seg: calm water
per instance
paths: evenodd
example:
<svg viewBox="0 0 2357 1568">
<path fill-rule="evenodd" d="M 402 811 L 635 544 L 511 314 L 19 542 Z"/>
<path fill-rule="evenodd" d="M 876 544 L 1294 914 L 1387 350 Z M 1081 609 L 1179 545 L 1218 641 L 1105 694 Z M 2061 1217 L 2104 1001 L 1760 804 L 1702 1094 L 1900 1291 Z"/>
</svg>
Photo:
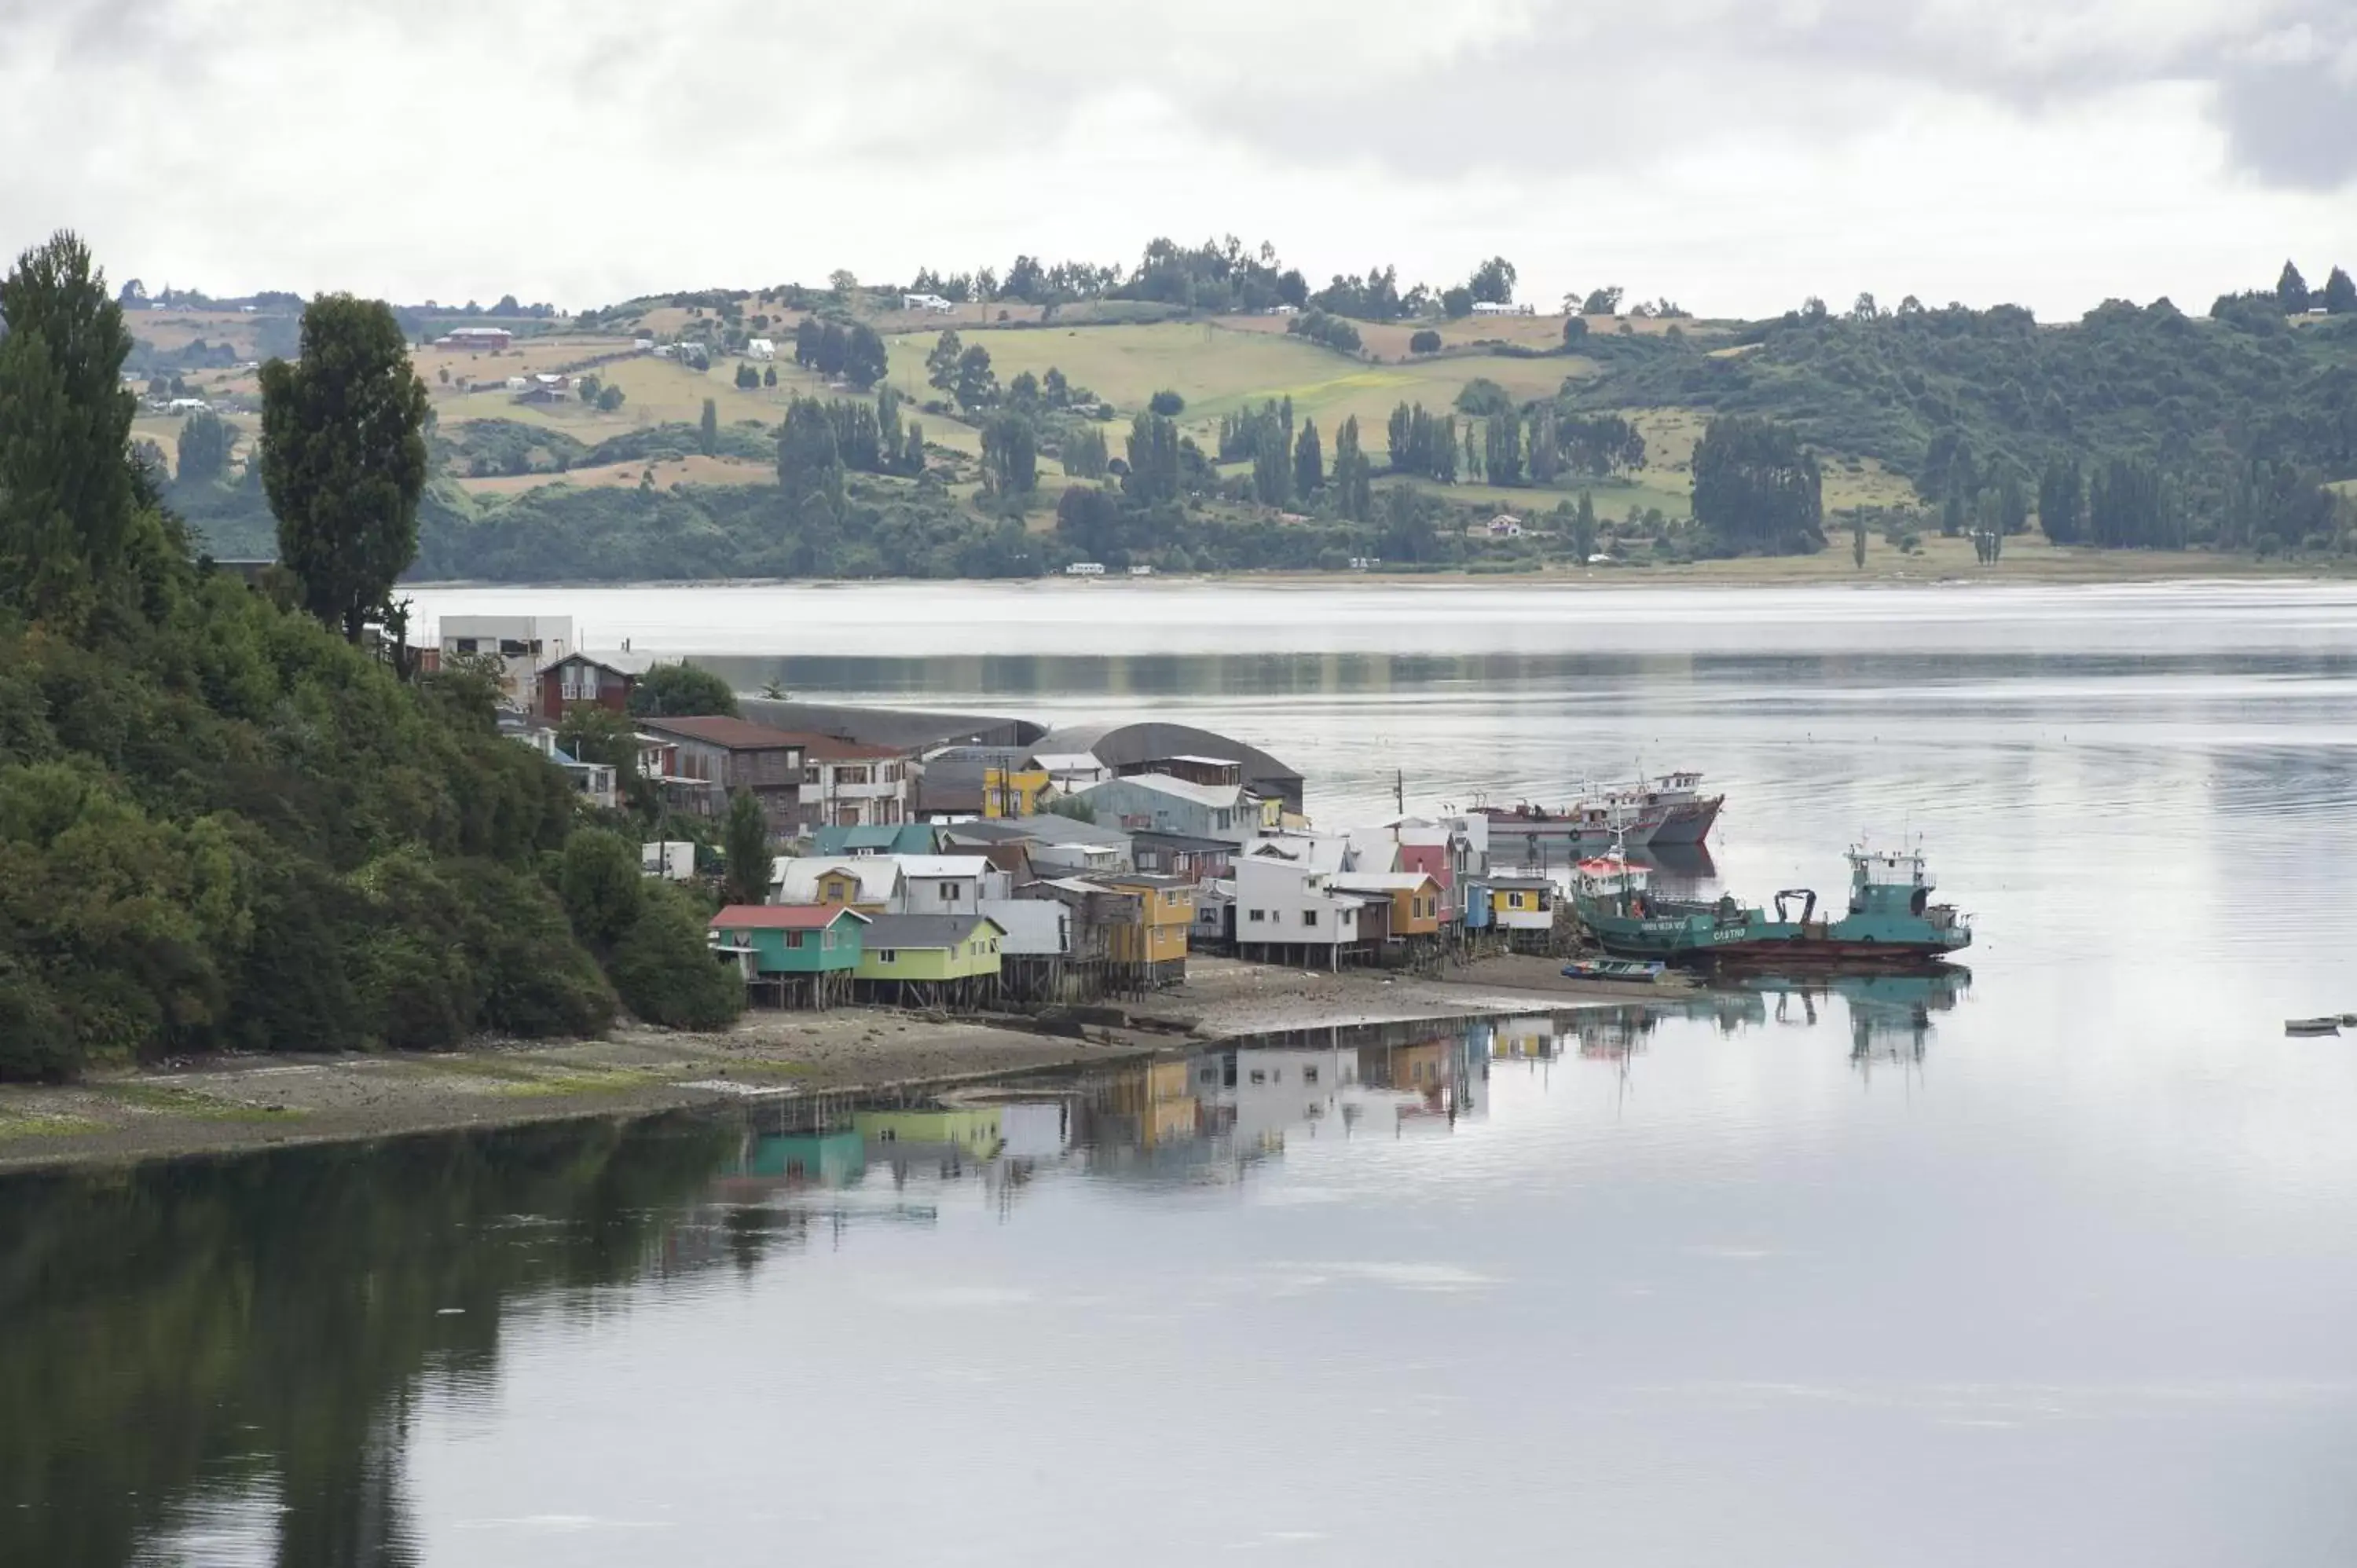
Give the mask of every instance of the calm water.
<svg viewBox="0 0 2357 1568">
<path fill-rule="evenodd" d="M 0 1563 L 607 1564 L 738 1560 L 1189 1564 L 1243 1552 L 1301 1563 L 2348 1563 L 2357 1538 L 2357 1041 L 2285 1039 L 2287 1015 L 2357 1009 L 2357 592 L 2337 587 L 1774 593 L 1267 590 L 1115 585 L 430 593 L 425 613 L 529 604 L 580 619 L 587 643 L 713 655 L 741 685 L 1057 716 L 1171 713 L 1264 744 L 1309 774 L 1311 812 L 1338 824 L 1387 809 L 1397 772 L 1412 805 L 1559 793 L 1566 780 L 1634 766 L 1699 766 L 1730 791 L 1714 875 L 1741 891 L 1837 886 L 1846 841 L 1917 832 L 1982 934 L 1967 983 L 1743 993 L 1669 1012 L 1314 1035 L 1141 1070 L 921 1104 L 780 1108 L 0 1186 Z"/>
</svg>

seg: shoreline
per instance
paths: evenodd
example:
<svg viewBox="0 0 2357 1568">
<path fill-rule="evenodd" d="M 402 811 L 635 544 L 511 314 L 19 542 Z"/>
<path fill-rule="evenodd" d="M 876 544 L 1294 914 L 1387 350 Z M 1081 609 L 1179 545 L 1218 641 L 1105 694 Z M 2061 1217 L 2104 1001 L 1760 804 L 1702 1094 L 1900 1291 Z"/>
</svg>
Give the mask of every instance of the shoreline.
<svg viewBox="0 0 2357 1568">
<path fill-rule="evenodd" d="M 553 1122 L 636 1117 L 750 1099 L 886 1093 L 1062 1069 L 1112 1065 L 1298 1028 L 1541 1013 L 1691 993 L 1685 989 L 1563 980 L 1550 959 L 1492 958 L 1444 979 L 1304 971 L 1199 958 L 1184 985 L 1114 1009 L 1125 1021 L 1071 1035 L 1022 1028 L 1017 1018 L 981 1023 L 856 1006 L 823 1014 L 752 1012 L 728 1031 L 694 1034 L 626 1026 L 597 1040 L 486 1042 L 457 1053 L 228 1058 L 141 1069 L 59 1086 L 0 1085 L 0 1176 Z"/>
<path fill-rule="evenodd" d="M 677 590 L 690 588 L 796 588 L 837 590 L 873 586 L 997 584 L 1092 592 L 1154 589 L 1168 585 L 1380 588 L 1419 586 L 1608 590 L 1628 587 L 1795 588 L 1944 588 L 1964 586 L 2131 586 L 2151 585 L 2334 584 L 2357 581 L 2357 563 L 2341 568 L 2319 561 L 2270 563 L 2253 558 L 2174 557 L 2177 553 L 2073 551 L 1991 568 L 1922 560 L 1920 571 L 1857 571 L 1831 547 L 1820 555 L 1608 568 L 1545 568 L 1526 572 L 1389 572 L 1272 570 L 1157 574 L 1150 577 L 937 578 L 905 576 L 797 578 L 751 577 L 661 579 L 423 579 L 397 584 L 400 592 Z"/>
</svg>

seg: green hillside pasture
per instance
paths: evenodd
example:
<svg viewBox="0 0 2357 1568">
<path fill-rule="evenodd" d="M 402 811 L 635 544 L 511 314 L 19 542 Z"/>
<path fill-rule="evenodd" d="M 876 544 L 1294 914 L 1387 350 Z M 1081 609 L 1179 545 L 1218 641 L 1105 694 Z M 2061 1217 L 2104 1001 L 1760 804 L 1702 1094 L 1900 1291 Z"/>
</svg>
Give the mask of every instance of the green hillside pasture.
<svg viewBox="0 0 2357 1568">
<path fill-rule="evenodd" d="M 1561 479 L 1553 487 L 1505 487 L 1463 482 L 1447 486 L 1421 478 L 1378 478 L 1376 489 L 1402 483 L 1448 504 L 1492 507 L 1527 520 L 1542 515 L 1561 502 L 1576 502 L 1581 489 L 1589 492 L 1599 517 L 1617 521 L 1634 510 L 1656 508 L 1672 519 L 1683 519 L 1691 513 L 1691 491 L 1681 476 L 1656 475 L 1649 469 L 1629 478 L 1609 478 L 1572 483 Z"/>
</svg>

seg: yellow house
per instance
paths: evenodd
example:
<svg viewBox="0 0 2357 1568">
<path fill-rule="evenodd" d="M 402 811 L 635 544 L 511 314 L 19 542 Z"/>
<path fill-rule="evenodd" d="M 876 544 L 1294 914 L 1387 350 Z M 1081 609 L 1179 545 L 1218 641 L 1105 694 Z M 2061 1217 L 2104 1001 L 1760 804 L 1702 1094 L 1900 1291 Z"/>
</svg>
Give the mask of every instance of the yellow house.
<svg viewBox="0 0 2357 1568">
<path fill-rule="evenodd" d="M 985 819 L 1014 819 L 1039 814 L 1044 803 L 1042 797 L 1051 785 L 1051 777 L 1045 769 L 989 767 L 984 769 L 982 796 L 983 814 Z"/>
<path fill-rule="evenodd" d="M 1507 929 L 1552 929 L 1557 889 L 1549 878 L 1494 878 L 1490 884 L 1493 924 Z"/>
<path fill-rule="evenodd" d="M 1095 878 L 1103 886 L 1139 898 L 1142 917 L 1135 926 L 1115 926 L 1110 933 L 1108 954 L 1117 963 L 1147 965 L 1156 982 L 1184 980 L 1189 933 L 1193 918 L 1193 884 L 1182 878 L 1130 872 Z"/>
<path fill-rule="evenodd" d="M 863 947 L 856 977 L 863 982 L 933 983 L 996 979 L 1001 969 L 1000 945 L 1006 932 L 995 919 L 977 914 L 930 915 L 881 915 L 872 919 L 863 933 Z"/>
<path fill-rule="evenodd" d="M 1329 886 L 1340 891 L 1371 897 L 1383 897 L 1391 902 L 1390 933 L 1394 938 L 1437 935 L 1440 930 L 1443 894 L 1437 881 L 1428 874 L 1418 872 L 1336 874 L 1329 880 Z"/>
</svg>

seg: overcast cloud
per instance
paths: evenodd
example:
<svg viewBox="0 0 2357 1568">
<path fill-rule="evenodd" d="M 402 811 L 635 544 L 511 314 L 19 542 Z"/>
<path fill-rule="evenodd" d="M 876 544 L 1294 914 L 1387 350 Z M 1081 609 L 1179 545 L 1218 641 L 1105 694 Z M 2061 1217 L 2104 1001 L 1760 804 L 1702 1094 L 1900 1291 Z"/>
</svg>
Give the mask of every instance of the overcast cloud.
<svg viewBox="0 0 2357 1568">
<path fill-rule="evenodd" d="M 0 0 L 0 243 L 11 253 L 62 225 L 88 233 L 113 274 L 225 292 L 345 287 L 410 300 L 522 295 L 579 307 L 655 288 L 821 279 L 837 265 L 877 279 L 1039 255 L 1127 262 L 1150 236 L 1266 238 L 1313 277 L 1395 262 L 1405 280 L 1453 281 L 1493 252 L 1518 262 L 1528 298 L 1611 282 L 1708 313 L 1763 313 L 1816 293 L 2017 302 L 2065 316 L 2114 294 L 2204 304 L 2218 290 L 2269 282 L 2287 253 L 2316 275 L 2357 250 L 2357 10 L 2345 0 L 1658 0 L 1639 8 L 1572 0 L 1198 0 L 1179 13 L 1029 0 L 812 7 L 727 0 Z"/>
</svg>

